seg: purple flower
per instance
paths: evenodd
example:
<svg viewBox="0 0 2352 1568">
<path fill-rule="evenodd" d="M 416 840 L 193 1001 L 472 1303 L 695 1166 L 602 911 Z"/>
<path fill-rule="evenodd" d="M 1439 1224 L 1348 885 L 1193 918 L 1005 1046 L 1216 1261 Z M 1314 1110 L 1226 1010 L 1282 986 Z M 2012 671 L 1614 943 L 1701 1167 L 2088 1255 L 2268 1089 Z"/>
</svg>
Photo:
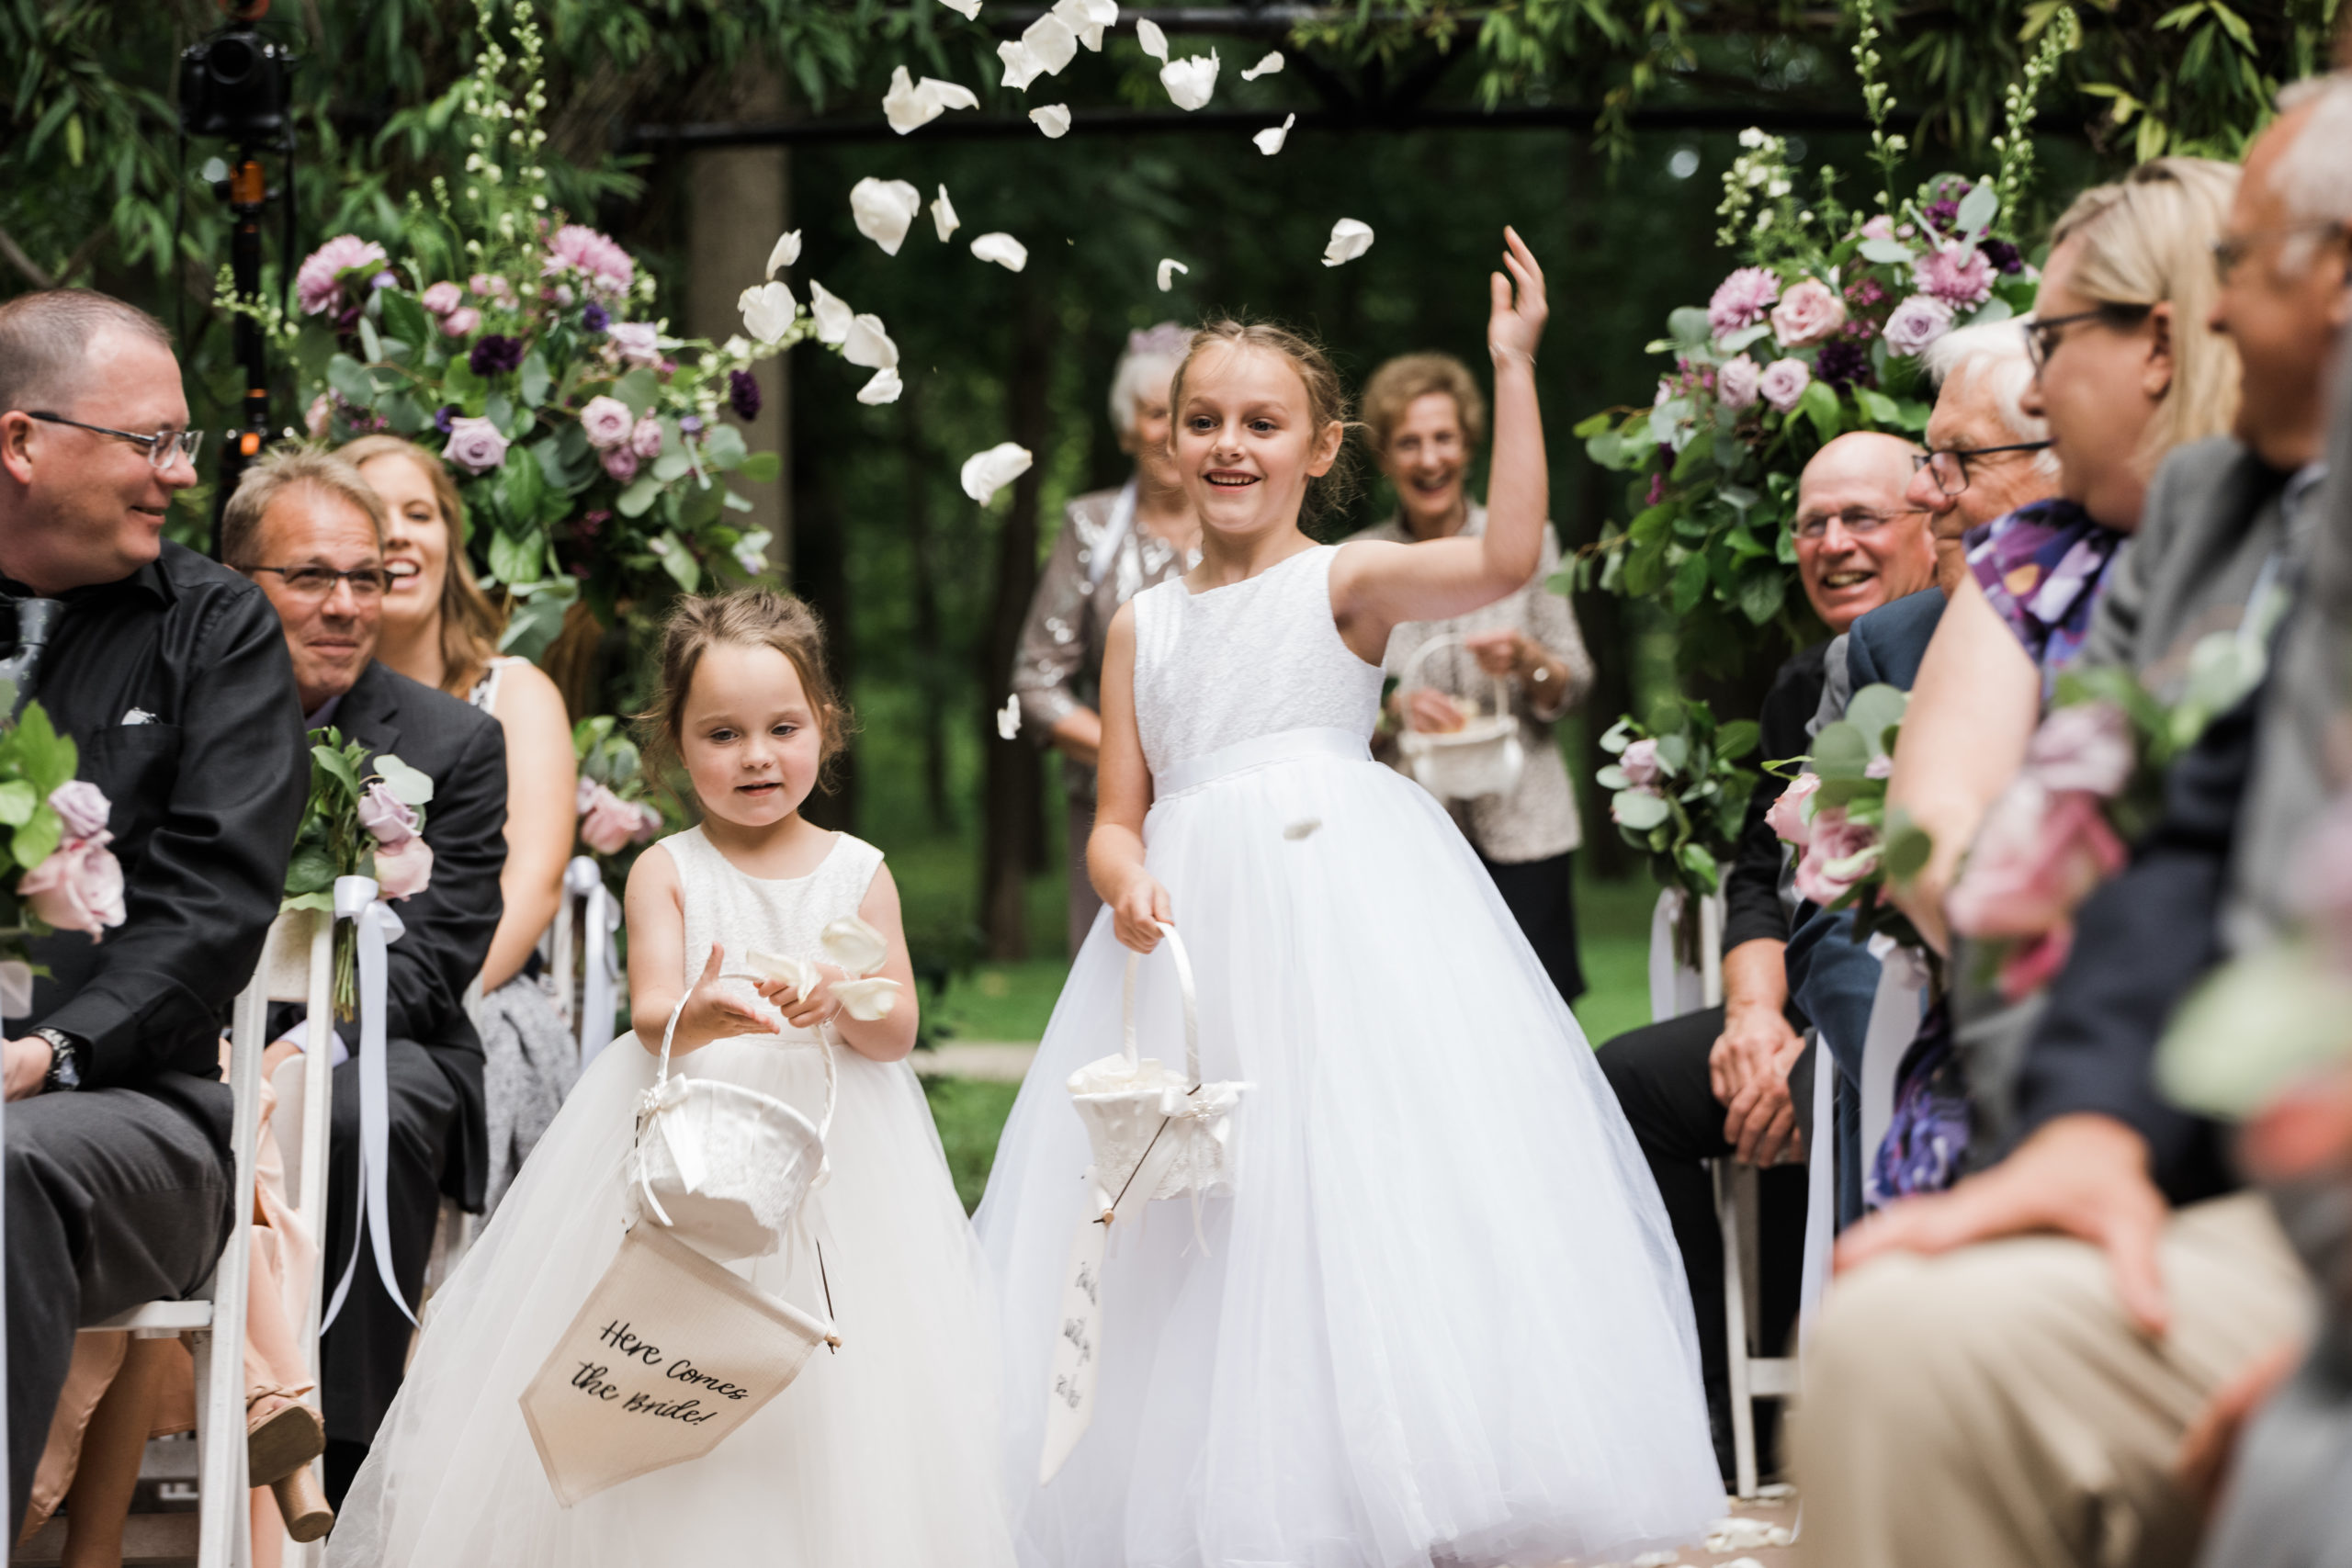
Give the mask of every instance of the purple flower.
<svg viewBox="0 0 2352 1568">
<path fill-rule="evenodd" d="M 740 369 L 729 371 L 729 401 L 733 412 L 745 422 L 755 420 L 762 407 L 761 389 L 754 376 L 748 371 Z"/>
<path fill-rule="evenodd" d="M 443 453 L 445 459 L 476 475 L 502 468 L 510 442 L 488 418 L 459 417 L 451 420 L 450 438 Z"/>
<path fill-rule="evenodd" d="M 600 536 L 604 525 L 610 520 L 612 513 L 609 510 L 600 508 L 592 510 L 581 516 L 573 525 L 574 536 L 582 543 L 592 542 Z"/>
<path fill-rule="evenodd" d="M 396 275 L 388 268 L 375 274 L 369 280 L 372 288 L 379 289 L 396 286 L 399 280 Z"/>
<path fill-rule="evenodd" d="M 388 265 L 389 258 L 382 246 L 346 233 L 328 241 L 302 263 L 297 274 L 296 288 L 299 309 L 304 315 L 320 314 L 336 302 L 342 292 L 344 275 L 359 270 L 371 275 Z"/>
<path fill-rule="evenodd" d="M 678 423 L 681 434 L 689 435 L 700 433 L 704 427 L 704 423 L 699 416 L 691 413 L 681 416 Z"/>
<path fill-rule="evenodd" d="M 1803 361 L 1792 358 L 1781 358 L 1763 368 L 1758 384 L 1758 392 L 1773 408 L 1785 414 L 1795 409 L 1812 379 L 1811 371 Z"/>
<path fill-rule="evenodd" d="M 601 395 L 590 400 L 580 412 L 581 425 L 591 445 L 601 451 L 620 447 L 629 440 L 634 423 L 633 415 L 626 404 L 609 396 Z"/>
<path fill-rule="evenodd" d="M 1840 340 L 1823 344 L 1817 354 L 1814 373 L 1815 378 L 1839 389 L 1871 383 L 1874 379 L 1867 351 L 1858 343 Z"/>
<path fill-rule="evenodd" d="M 1736 332 L 1761 321 L 1781 292 L 1778 277 L 1767 268 L 1753 266 L 1736 269 L 1727 276 L 1712 296 L 1708 309 L 1711 329 L 1719 335 Z"/>
<path fill-rule="evenodd" d="M 1973 305 L 1988 297 L 1994 265 L 1980 249 L 1954 246 L 1930 250 L 1914 262 L 1914 282 L 1920 291 L 1957 306 Z"/>
<path fill-rule="evenodd" d="M 1735 412 L 1742 412 L 1753 406 L 1758 399 L 1760 369 L 1750 356 L 1743 353 L 1723 365 L 1718 371 L 1716 391 L 1723 406 Z"/>
<path fill-rule="evenodd" d="M 627 251 L 603 233 L 582 225 L 567 225 L 558 230 L 550 240 L 542 275 L 551 277 L 570 270 L 582 275 L 592 285 L 604 293 L 616 296 L 625 293 L 634 278 L 634 264 Z"/>
<path fill-rule="evenodd" d="M 435 430 L 446 436 L 451 434 L 453 421 L 458 414 L 459 405 L 453 403 L 445 403 L 436 410 L 433 418 L 433 423 Z"/>
<path fill-rule="evenodd" d="M 470 355 L 469 365 L 476 375 L 484 377 L 514 371 L 521 365 L 526 346 L 521 339 L 488 333 L 475 344 Z"/>
<path fill-rule="evenodd" d="M 583 331 L 592 335 L 605 333 L 610 323 L 610 315 L 603 304 L 592 299 L 582 309 L 581 322 Z"/>
<path fill-rule="evenodd" d="M 1943 300 L 1925 294 L 1914 294 L 1898 304 L 1884 323 L 1884 338 L 1890 352 L 1904 355 L 1916 355 L 1951 329 L 1953 319 L 1952 308 Z"/>
<path fill-rule="evenodd" d="M 413 808 L 399 799 L 381 779 L 369 783 L 357 806 L 356 814 L 359 821 L 383 848 L 396 848 L 417 835 L 419 819 Z"/>
<path fill-rule="evenodd" d="M 50 794 L 47 803 L 59 814 L 66 839 L 85 838 L 106 830 L 110 815 L 110 802 L 96 784 L 76 779 L 60 785 Z"/>
<path fill-rule="evenodd" d="M 632 449 L 625 445 L 604 450 L 599 457 L 605 469 L 616 482 L 627 483 L 634 478 L 638 471 L 639 460 Z"/>
<path fill-rule="evenodd" d="M 426 311 L 436 316 L 446 317 L 462 304 L 462 291 L 456 283 L 445 280 L 433 284 L 420 295 L 420 303 Z"/>
<path fill-rule="evenodd" d="M 1622 755 L 1620 765 L 1631 788 L 1654 790 L 1662 775 L 1657 741 L 1651 737 L 1632 741 Z"/>
<path fill-rule="evenodd" d="M 1996 271 L 2004 275 L 2016 275 L 2023 271 L 2022 256 L 2018 247 L 2007 242 L 1988 238 L 1980 242 L 1979 248 Z"/>
</svg>

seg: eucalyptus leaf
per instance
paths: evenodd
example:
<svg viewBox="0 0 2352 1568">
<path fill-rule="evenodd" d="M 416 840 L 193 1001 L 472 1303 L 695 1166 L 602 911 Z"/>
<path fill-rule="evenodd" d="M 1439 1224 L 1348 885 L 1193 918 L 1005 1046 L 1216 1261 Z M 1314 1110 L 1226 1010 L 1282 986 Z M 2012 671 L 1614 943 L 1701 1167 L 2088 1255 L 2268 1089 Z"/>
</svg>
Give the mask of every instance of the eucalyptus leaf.
<svg viewBox="0 0 2352 1568">
<path fill-rule="evenodd" d="M 1668 331 L 1676 344 L 1688 347 L 1699 347 L 1710 344 L 1712 326 L 1708 311 L 1702 307 L 1687 306 L 1675 309 L 1668 316 Z"/>
<path fill-rule="evenodd" d="M 1956 223 L 1973 244 L 1990 226 L 2000 211 L 1997 193 L 1993 184 L 1987 181 L 1979 181 L 1959 202 Z"/>
<path fill-rule="evenodd" d="M 1908 703 L 1908 694 L 1885 683 L 1873 683 L 1852 694 L 1843 718 L 1860 733 L 1874 756 L 1889 755 L 1891 748 L 1885 741 L 1885 730 L 1900 725 Z"/>
<path fill-rule="evenodd" d="M 1670 814 L 1668 803 L 1660 795 L 1643 790 L 1623 790 L 1611 796 L 1611 817 L 1622 827 L 1634 832 L 1645 832 L 1665 822 Z"/>
<path fill-rule="evenodd" d="M 665 484 L 675 480 L 691 471 L 693 465 L 689 457 L 684 451 L 666 451 L 654 460 L 649 471 L 657 481 Z"/>
<path fill-rule="evenodd" d="M 17 829 L 28 822 L 41 799 L 29 782 L 17 778 L 0 784 L 0 825 Z"/>
<path fill-rule="evenodd" d="M 537 535 L 520 540 L 503 529 L 492 533 L 488 549 L 489 564 L 492 574 L 503 583 L 513 584 L 537 580 L 540 576 L 543 550 Z"/>
<path fill-rule="evenodd" d="M 641 473 L 621 491 L 614 505 L 622 516 L 632 518 L 642 516 L 653 504 L 662 489 L 662 481 L 650 473 Z"/>
<path fill-rule="evenodd" d="M 1860 254 L 1867 260 L 1883 265 L 1908 266 L 1915 258 L 1915 253 L 1908 247 L 1892 238 L 1868 238 L 1860 243 Z"/>
<path fill-rule="evenodd" d="M 380 338 L 368 316 L 362 313 L 356 323 L 363 355 L 369 364 L 383 362 L 385 357 Z"/>
<path fill-rule="evenodd" d="M 372 409 L 376 395 L 373 379 L 359 363 L 345 354 L 337 353 L 328 362 L 326 376 L 329 386 L 345 404 L 361 409 Z"/>
<path fill-rule="evenodd" d="M 654 408 L 659 399 L 660 382 L 651 369 L 639 366 L 621 377 L 613 384 L 611 394 L 628 407 L 635 417 L 640 420 Z"/>
<path fill-rule="evenodd" d="M 374 771 L 381 778 L 391 794 L 403 804 L 414 807 L 429 805 L 434 797 L 434 782 L 430 776 L 406 763 L 395 754 L 386 752 L 378 755 L 374 762 Z"/>
<path fill-rule="evenodd" d="M 518 391 L 525 405 L 535 410 L 546 402 L 551 381 L 550 372 L 543 354 L 535 348 L 525 358 L 520 367 Z"/>
</svg>

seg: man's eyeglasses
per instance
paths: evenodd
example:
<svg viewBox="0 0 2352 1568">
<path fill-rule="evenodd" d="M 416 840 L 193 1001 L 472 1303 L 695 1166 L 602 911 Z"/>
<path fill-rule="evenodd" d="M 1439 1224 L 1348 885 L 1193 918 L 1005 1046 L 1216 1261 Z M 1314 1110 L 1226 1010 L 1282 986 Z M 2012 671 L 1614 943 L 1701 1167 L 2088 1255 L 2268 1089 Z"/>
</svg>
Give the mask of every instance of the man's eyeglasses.
<svg viewBox="0 0 2352 1568">
<path fill-rule="evenodd" d="M 2047 440 L 1970 449 L 1944 449 L 1913 456 L 1915 471 L 1926 470 L 1940 493 L 1949 500 L 1964 492 L 1973 481 L 1969 463 L 1997 456 L 2043 452 L 2053 444 Z"/>
<path fill-rule="evenodd" d="M 348 581 L 355 597 L 364 600 L 379 599 L 393 584 L 417 577 L 422 570 L 416 563 L 403 560 L 376 567 L 340 570 L 316 564 L 287 568 L 257 566 L 240 569 L 249 573 L 266 572 L 279 576 L 288 590 L 300 598 L 322 599 L 333 593 L 338 582 Z"/>
<path fill-rule="evenodd" d="M 1926 516 L 1924 511 L 1910 509 L 1880 514 L 1860 507 L 1852 507 L 1838 513 L 1799 517 L 1792 527 L 1798 539 L 1815 541 L 1825 537 L 1830 522 L 1835 521 L 1849 535 L 1858 537 L 1868 537 L 1885 526 L 1902 520 Z"/>
<path fill-rule="evenodd" d="M 2218 279 L 2226 285 L 2236 267 L 2248 258 L 2264 240 L 2304 233 L 2344 231 L 2347 226 L 2335 220 L 2314 220 L 2252 231 L 2242 234 L 2226 234 L 2211 241 L 2210 245 Z"/>
<path fill-rule="evenodd" d="M 145 448 L 150 464 L 160 471 L 170 467 L 178 457 L 185 457 L 193 467 L 204 435 L 200 430 L 168 430 L 141 434 L 88 423 L 48 412 L 28 411 L 28 417 L 40 422 L 69 426 L 128 441 Z"/>
<path fill-rule="evenodd" d="M 2152 305 L 2107 302 L 2086 310 L 2054 317 L 2032 319 L 2021 323 L 2027 338 L 2028 358 L 2036 376 L 2040 376 L 2064 337 L 2066 328 L 2096 319 L 2118 329 L 2134 327 L 2151 313 Z"/>
</svg>

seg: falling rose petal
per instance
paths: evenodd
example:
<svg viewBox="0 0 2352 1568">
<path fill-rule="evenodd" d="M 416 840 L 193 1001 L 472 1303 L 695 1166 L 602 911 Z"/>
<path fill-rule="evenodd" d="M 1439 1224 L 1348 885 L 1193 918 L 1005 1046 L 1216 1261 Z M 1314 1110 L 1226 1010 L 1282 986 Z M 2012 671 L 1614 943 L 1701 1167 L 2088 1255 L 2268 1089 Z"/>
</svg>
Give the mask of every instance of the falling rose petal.
<svg viewBox="0 0 2352 1568">
<path fill-rule="evenodd" d="M 866 976 L 880 968 L 888 957 L 887 942 L 878 930 L 857 915 L 841 917 L 826 924 L 820 934 L 820 945 L 830 960 L 854 976 Z"/>
<path fill-rule="evenodd" d="M 897 981 L 876 977 L 833 983 L 830 992 L 849 1017 L 859 1021 L 875 1021 L 886 1017 L 894 1010 L 900 988 Z"/>
<path fill-rule="evenodd" d="M 1283 54 L 1278 51 L 1269 52 L 1253 66 L 1240 73 L 1240 78 L 1245 81 L 1252 81 L 1261 76 L 1278 73 L 1283 70 L 1284 61 Z"/>
<path fill-rule="evenodd" d="M 870 176 L 860 180 L 852 189 L 850 199 L 855 225 L 860 232 L 876 243 L 888 254 L 896 255 L 922 202 L 915 186 L 902 180 L 885 181 Z"/>
<path fill-rule="evenodd" d="M 950 199 L 946 187 L 943 184 L 938 186 L 938 196 L 928 209 L 934 223 L 939 240 L 945 243 L 961 224 Z"/>
<path fill-rule="evenodd" d="M 1043 64 L 1021 40 L 1013 39 L 999 43 L 998 52 L 1004 68 L 1002 85 L 1006 89 L 1024 91 L 1038 75 L 1045 73 Z"/>
<path fill-rule="evenodd" d="M 1256 134 L 1251 139 L 1262 154 L 1269 156 L 1278 153 L 1284 144 L 1287 133 L 1295 123 L 1295 114 L 1289 114 L 1280 127 L 1270 128 Z"/>
<path fill-rule="evenodd" d="M 895 368 L 899 362 L 899 352 L 879 318 L 871 314 L 860 314 L 855 316 L 842 344 L 842 356 L 848 363 L 868 368 Z"/>
<path fill-rule="evenodd" d="M 1283 839 L 1293 841 L 1303 840 L 1320 829 L 1322 821 L 1316 818 L 1305 818 L 1288 824 L 1283 829 Z"/>
<path fill-rule="evenodd" d="M 745 962 L 747 969 L 763 979 L 791 986 L 797 994 L 804 996 L 823 983 L 823 976 L 814 964 L 805 958 L 772 954 L 757 950 L 750 950 L 746 954 Z"/>
<path fill-rule="evenodd" d="M 969 19 L 977 20 L 982 0 L 941 0 L 942 4 Z"/>
<path fill-rule="evenodd" d="M 1164 34 L 1158 25 L 1148 18 L 1138 17 L 1136 24 L 1136 35 L 1139 45 L 1145 53 L 1164 62 L 1168 60 L 1168 47 Z"/>
<path fill-rule="evenodd" d="M 1078 50 L 1078 35 L 1060 17 L 1049 12 L 1034 22 L 1023 31 L 1020 40 L 1047 74 L 1057 74 L 1073 60 Z"/>
<path fill-rule="evenodd" d="M 819 340 L 822 344 L 837 346 L 843 344 L 853 325 L 854 314 L 852 308 L 820 284 L 811 279 L 811 310 Z"/>
<path fill-rule="evenodd" d="M 1080 44 L 1091 51 L 1100 51 L 1104 29 L 1115 24 L 1118 15 L 1117 0 L 1057 0 L 1051 12 L 1061 18 L 1073 31 Z"/>
<path fill-rule="evenodd" d="M 970 108 L 978 107 L 976 95 L 959 85 L 927 77 L 915 85 L 903 64 L 895 68 L 889 90 L 882 101 L 889 123 L 896 133 L 903 135 L 935 118 L 949 108 Z"/>
<path fill-rule="evenodd" d="M 1363 254 L 1373 243 L 1374 232 L 1369 226 L 1356 220 L 1343 218 L 1335 223 L 1321 262 L 1328 267 L 1337 266 Z"/>
<path fill-rule="evenodd" d="M 1164 64 L 1159 73 L 1162 84 L 1179 108 L 1191 111 L 1203 107 L 1212 96 L 1219 66 L 1218 53 L 1213 49 L 1208 56 L 1192 56 Z"/>
<path fill-rule="evenodd" d="M 876 406 L 894 403 L 903 391 L 903 384 L 895 367 L 887 367 L 877 370 L 856 395 L 856 400 L 863 404 Z"/>
<path fill-rule="evenodd" d="M 797 306 L 789 287 L 779 281 L 772 281 L 744 290 L 739 298 L 739 305 L 746 328 L 753 339 L 763 344 L 776 343 L 790 330 L 797 314 Z"/>
<path fill-rule="evenodd" d="M 977 237 L 970 246 L 972 254 L 982 261 L 995 263 L 1017 274 L 1024 268 L 1028 256 L 1026 249 L 1017 239 L 1004 232 L 992 232 Z"/>
<path fill-rule="evenodd" d="M 1006 442 L 968 457 L 960 471 L 961 489 L 977 502 L 986 505 L 996 491 L 1027 471 L 1034 461 L 1031 452 L 1014 443 Z"/>
<path fill-rule="evenodd" d="M 1189 266 L 1171 258 L 1163 258 L 1158 264 L 1157 277 L 1159 291 L 1166 292 L 1171 289 L 1174 274 L 1189 274 Z"/>
<path fill-rule="evenodd" d="M 1009 694 L 1006 705 L 996 715 L 997 730 L 1001 739 L 1010 741 L 1017 738 L 1021 723 L 1021 707 L 1018 694 Z"/>
<path fill-rule="evenodd" d="M 797 263 L 801 250 L 801 231 L 796 230 L 781 236 L 772 249 L 763 276 L 768 276 Z"/>
<path fill-rule="evenodd" d="M 1069 111 L 1066 106 L 1057 104 L 1042 107 L 1030 112 L 1029 117 L 1048 139 L 1058 139 L 1068 132 L 1071 122 Z"/>
</svg>

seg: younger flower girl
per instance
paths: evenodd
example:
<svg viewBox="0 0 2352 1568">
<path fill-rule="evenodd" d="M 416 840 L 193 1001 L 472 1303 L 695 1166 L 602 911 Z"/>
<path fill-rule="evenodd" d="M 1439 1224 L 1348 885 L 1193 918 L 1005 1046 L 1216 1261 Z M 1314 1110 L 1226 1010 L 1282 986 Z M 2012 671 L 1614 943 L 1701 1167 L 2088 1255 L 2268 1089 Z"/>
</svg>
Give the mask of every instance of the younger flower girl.
<svg viewBox="0 0 2352 1568">
<path fill-rule="evenodd" d="M 847 715 L 827 676 L 815 620 L 790 596 L 760 587 L 682 603 L 666 628 L 652 742 L 682 761 L 706 819 L 643 853 L 626 894 L 635 1034 L 597 1055 L 480 1240 L 432 1305 L 413 1365 L 347 1500 L 328 1556 L 338 1568 L 1001 1568 L 1012 1562 L 995 1466 L 995 1352 L 976 1247 L 954 1191 L 922 1089 L 904 1060 L 916 1036 L 916 1006 L 894 882 L 873 846 L 807 822 L 799 809 L 844 739 Z M 683 992 L 670 1071 L 746 1085 L 816 1114 L 824 1092 L 815 1030 L 828 1023 L 839 1038 L 839 1102 L 827 1143 L 831 1174 L 809 1197 L 819 1244 L 729 1266 L 758 1289 L 836 1323 L 841 1340 L 706 1457 L 642 1474 L 563 1507 L 551 1490 L 517 1401 L 616 1255 L 629 1211 L 624 1175 L 639 1102 L 654 1081 L 662 1032 Z M 894 1010 L 861 1021 L 839 1006 L 840 969 L 807 993 L 720 977 L 752 950 L 814 960 L 827 924 L 855 914 L 887 939 L 881 975 L 899 983 Z"/>
</svg>

